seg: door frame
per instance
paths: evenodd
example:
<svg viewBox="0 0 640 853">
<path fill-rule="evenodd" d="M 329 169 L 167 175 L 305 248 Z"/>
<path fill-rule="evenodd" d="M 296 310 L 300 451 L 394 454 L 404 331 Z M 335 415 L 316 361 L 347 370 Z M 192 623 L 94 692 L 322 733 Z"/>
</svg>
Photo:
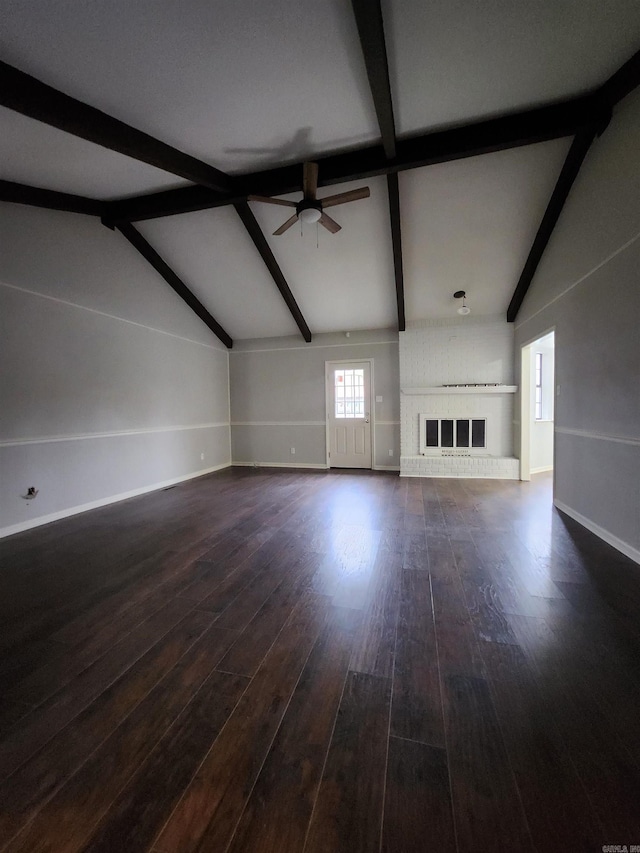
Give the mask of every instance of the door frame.
<svg viewBox="0 0 640 853">
<path fill-rule="evenodd" d="M 520 480 L 527 482 L 531 480 L 530 467 L 530 451 L 531 429 L 530 425 L 531 411 L 531 381 L 530 377 L 531 365 L 531 343 L 521 346 L 520 406 Z"/>
<path fill-rule="evenodd" d="M 349 359 L 325 360 L 325 435 L 326 455 L 325 460 L 327 469 L 330 469 L 330 435 L 329 420 L 332 403 L 332 394 L 330 390 L 329 377 L 334 365 L 347 364 L 353 364 L 368 363 L 370 372 L 369 402 L 370 424 L 371 468 L 361 470 L 375 470 L 375 429 L 374 358 L 356 358 Z"/>
<path fill-rule="evenodd" d="M 554 325 L 539 333 L 520 345 L 520 365 L 521 369 L 520 388 L 520 481 L 531 481 L 531 431 L 532 411 L 531 400 L 532 390 L 531 383 L 532 345 L 553 331 L 554 335 L 554 374 L 553 378 L 554 416 L 553 465 L 553 492 L 555 496 L 556 456 L 555 425 L 555 414 L 557 390 L 557 329 Z"/>
</svg>

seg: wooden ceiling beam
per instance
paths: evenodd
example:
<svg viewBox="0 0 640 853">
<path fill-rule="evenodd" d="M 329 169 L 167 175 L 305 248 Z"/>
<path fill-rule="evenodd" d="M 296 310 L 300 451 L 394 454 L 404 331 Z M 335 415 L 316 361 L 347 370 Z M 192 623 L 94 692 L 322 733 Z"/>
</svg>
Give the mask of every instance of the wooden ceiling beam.
<svg viewBox="0 0 640 853">
<path fill-rule="evenodd" d="M 116 227 L 130 243 L 151 265 L 192 310 L 230 350 L 233 345 L 233 340 L 202 304 L 187 286 L 166 263 L 156 251 L 136 229 L 129 223 L 120 223 Z"/>
<path fill-rule="evenodd" d="M 597 105 L 597 113 L 592 124 L 578 131 L 575 136 L 517 284 L 507 311 L 507 320 L 514 323 L 571 189 L 595 136 L 603 133 L 612 117 L 612 110 L 619 101 L 640 85 L 640 51 L 638 51 L 591 96 Z"/>
<path fill-rule="evenodd" d="M 601 88 L 600 95 L 605 104 L 611 109 L 623 98 L 640 85 L 640 51 L 638 51 L 623 65 L 609 79 Z"/>
<path fill-rule="evenodd" d="M 544 253 L 571 189 L 598 129 L 594 127 L 577 134 L 573 141 L 545 212 L 507 310 L 507 322 L 514 322 Z"/>
<path fill-rule="evenodd" d="M 112 227 L 119 222 L 135 222 L 216 208 L 245 200 L 247 194 L 233 195 L 223 195 L 204 187 L 194 185 L 176 189 L 157 192 L 109 202 L 104 217 L 104 224 Z"/>
<path fill-rule="evenodd" d="M 403 265 L 400 211 L 398 177 L 397 173 L 387 174 L 387 184 L 389 200 L 390 221 L 392 240 L 398 323 L 399 332 L 405 331 L 406 327 L 404 295 L 404 288 Z"/>
<path fill-rule="evenodd" d="M 64 193 L 8 181 L 0 180 L 0 201 L 9 202 L 55 210 L 64 211 L 101 217 L 104 213 L 104 203 L 98 200 L 72 194 Z"/>
<path fill-rule="evenodd" d="M 383 148 L 388 160 L 396 157 L 396 135 L 387 59 L 382 12 L 379 0 L 351 0 L 370 87 L 381 135 Z"/>
<path fill-rule="evenodd" d="M 305 341 L 310 344 L 312 337 L 311 332 L 281 270 L 255 217 L 246 200 L 234 204 L 236 211 L 264 262 L 294 319 Z"/>
<path fill-rule="evenodd" d="M 316 159 L 319 165 L 319 186 L 327 186 L 406 170 L 546 141 L 571 135 L 594 124 L 605 111 L 598 100 L 590 94 L 562 102 L 446 130 L 433 132 L 398 141 L 395 159 L 388 160 L 382 146 L 378 145 Z M 239 203 L 251 194 L 270 196 L 301 191 L 302 163 L 242 175 L 234 178 L 236 189 L 228 193 L 215 193 L 203 187 L 187 187 L 108 203 L 106 222 L 137 221 Z"/>
<path fill-rule="evenodd" d="M 27 74 L 5 63 L 0 61 L 0 105 L 66 132 L 216 191 L 230 191 L 232 184 L 231 179 L 221 171 L 154 138 L 116 119 L 93 107 L 63 93 Z"/>
<path fill-rule="evenodd" d="M 397 155 L 397 143 L 383 19 L 380 0 L 352 0 L 352 6 L 357 26 L 371 92 L 375 108 L 385 156 L 388 161 L 394 161 Z M 406 329 L 404 295 L 404 285 L 398 171 L 391 171 L 386 176 L 388 193 L 389 215 L 392 242 L 398 325 L 399 332 Z"/>
</svg>

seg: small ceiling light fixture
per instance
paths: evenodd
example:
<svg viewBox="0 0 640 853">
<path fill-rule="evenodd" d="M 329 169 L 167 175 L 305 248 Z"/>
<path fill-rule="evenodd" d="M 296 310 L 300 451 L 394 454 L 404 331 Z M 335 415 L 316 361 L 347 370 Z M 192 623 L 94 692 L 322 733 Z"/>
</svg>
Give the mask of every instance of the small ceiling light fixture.
<svg viewBox="0 0 640 853">
<path fill-rule="evenodd" d="M 454 298 L 458 299 L 462 298 L 462 306 L 457 309 L 457 313 L 461 315 L 466 315 L 470 314 L 470 308 L 466 304 L 466 292 L 461 290 L 454 292 Z"/>
</svg>

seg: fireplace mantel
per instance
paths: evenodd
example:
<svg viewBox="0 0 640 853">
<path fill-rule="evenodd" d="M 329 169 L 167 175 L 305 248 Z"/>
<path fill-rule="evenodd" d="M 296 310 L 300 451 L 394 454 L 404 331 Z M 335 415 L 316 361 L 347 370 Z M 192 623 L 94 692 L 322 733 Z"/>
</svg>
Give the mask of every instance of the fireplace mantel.
<svg viewBox="0 0 640 853">
<path fill-rule="evenodd" d="M 452 387 L 436 386 L 416 388 L 402 388 L 401 393 L 405 395 L 423 396 L 432 395 L 476 394 L 513 394 L 517 392 L 519 386 L 507 385 L 489 385 L 487 386 L 460 386 Z"/>
</svg>

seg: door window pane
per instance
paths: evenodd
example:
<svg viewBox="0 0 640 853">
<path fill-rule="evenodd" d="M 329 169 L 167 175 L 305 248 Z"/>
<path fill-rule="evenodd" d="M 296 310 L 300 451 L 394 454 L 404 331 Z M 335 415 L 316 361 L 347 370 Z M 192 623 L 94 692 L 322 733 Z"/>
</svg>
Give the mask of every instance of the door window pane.
<svg viewBox="0 0 640 853">
<path fill-rule="evenodd" d="M 334 371 L 334 380 L 335 418 L 364 418 L 365 414 L 364 383 L 364 369 L 342 369 Z"/>
</svg>

